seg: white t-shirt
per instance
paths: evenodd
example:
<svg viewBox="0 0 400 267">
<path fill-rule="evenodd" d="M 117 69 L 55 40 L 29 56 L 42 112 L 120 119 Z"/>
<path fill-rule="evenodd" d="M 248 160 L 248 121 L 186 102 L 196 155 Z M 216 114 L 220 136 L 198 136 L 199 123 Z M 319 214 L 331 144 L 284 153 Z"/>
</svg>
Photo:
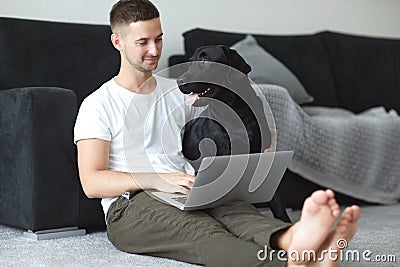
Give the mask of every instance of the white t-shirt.
<svg viewBox="0 0 400 267">
<path fill-rule="evenodd" d="M 186 122 L 198 116 L 203 109 L 185 105 L 185 97 L 179 90 L 175 81 L 154 75 L 157 82 L 156 88 L 151 94 L 140 94 L 134 93 L 120 86 L 112 79 L 104 84 L 85 99 L 81 104 L 74 128 L 74 142 L 83 139 L 95 138 L 110 141 L 109 170 L 125 172 L 183 172 L 194 174 L 192 166 L 184 158 L 182 152 L 182 146 L 183 128 Z M 102 204 L 105 215 L 113 201 L 118 198 L 102 198 Z"/>
</svg>

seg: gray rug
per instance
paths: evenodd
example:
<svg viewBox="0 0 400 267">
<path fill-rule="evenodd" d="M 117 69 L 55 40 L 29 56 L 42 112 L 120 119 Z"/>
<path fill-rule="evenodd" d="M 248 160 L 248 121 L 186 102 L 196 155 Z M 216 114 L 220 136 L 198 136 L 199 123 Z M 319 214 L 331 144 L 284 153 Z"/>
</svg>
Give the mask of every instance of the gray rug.
<svg viewBox="0 0 400 267">
<path fill-rule="evenodd" d="M 43 241 L 33 241 L 22 237 L 22 230 L 0 225 L 0 266 L 112 266 L 160 266 L 183 267 L 196 266 L 168 259 L 130 254 L 118 251 L 108 240 L 105 232 L 95 232 L 82 237 L 77 237 Z M 357 250 L 360 254 L 360 261 L 342 261 L 341 266 L 399 266 L 400 258 L 400 246 L 398 240 L 400 233 L 400 204 L 392 206 L 372 206 L 362 207 L 362 216 L 359 223 L 358 231 L 347 250 Z M 366 253 L 372 261 L 362 260 L 362 253 L 368 249 L 372 254 Z M 301 214 L 297 211 L 289 213 L 293 220 L 297 220 Z M 387 258 L 384 262 L 377 262 L 374 257 L 379 255 Z M 390 255 L 396 258 L 397 262 L 387 262 Z"/>
</svg>

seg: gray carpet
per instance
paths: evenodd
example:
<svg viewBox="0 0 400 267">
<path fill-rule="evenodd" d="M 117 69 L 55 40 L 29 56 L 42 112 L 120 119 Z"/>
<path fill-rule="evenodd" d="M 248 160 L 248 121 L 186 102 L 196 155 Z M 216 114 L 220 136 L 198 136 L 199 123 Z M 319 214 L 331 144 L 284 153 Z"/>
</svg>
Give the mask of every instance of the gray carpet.
<svg viewBox="0 0 400 267">
<path fill-rule="evenodd" d="M 114 266 L 183 266 L 188 267 L 192 265 L 167 259 L 136 255 L 121 252 L 114 248 L 107 238 L 105 232 L 95 232 L 82 237 L 77 237 L 43 241 L 33 241 L 22 237 L 22 230 L 0 225 L 0 266 Z M 400 263 L 400 246 L 398 241 L 400 234 L 400 204 L 392 206 L 372 206 L 362 207 L 362 216 L 359 223 L 359 229 L 353 240 L 349 245 L 348 250 L 359 250 L 361 257 L 360 261 L 353 262 L 344 260 L 340 266 L 400 266 L 394 262 L 385 262 L 385 263 L 373 261 L 368 262 L 362 259 L 362 255 L 363 251 L 367 250 L 371 251 L 370 258 L 373 259 L 378 255 L 386 256 L 393 255 Z M 289 213 L 293 220 L 299 219 L 299 211 Z"/>
</svg>

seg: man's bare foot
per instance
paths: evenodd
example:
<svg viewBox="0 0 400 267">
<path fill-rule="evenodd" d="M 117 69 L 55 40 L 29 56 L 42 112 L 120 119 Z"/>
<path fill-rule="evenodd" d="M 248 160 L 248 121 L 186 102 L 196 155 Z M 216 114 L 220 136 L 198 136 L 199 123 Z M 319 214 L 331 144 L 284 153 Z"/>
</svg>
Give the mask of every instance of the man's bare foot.
<svg viewBox="0 0 400 267">
<path fill-rule="evenodd" d="M 293 237 L 287 252 L 290 253 L 290 251 L 301 252 L 305 250 L 312 250 L 317 251 L 323 243 L 329 234 L 340 212 L 340 208 L 335 199 L 333 191 L 328 189 L 327 191 L 319 190 L 313 193 L 310 197 L 305 200 L 302 211 L 300 220 L 294 226 Z"/>
<path fill-rule="evenodd" d="M 340 212 L 339 207 L 334 197 L 333 191 L 328 189 L 324 191 L 320 190 L 313 193 L 304 203 L 300 220 L 286 231 L 277 237 L 277 245 L 288 252 L 288 266 L 296 265 L 317 266 L 337 266 L 339 263 L 327 255 L 327 251 L 337 250 L 337 255 L 339 250 L 344 248 L 337 240 L 342 240 L 350 241 L 356 231 L 357 225 L 357 221 L 360 215 L 360 210 L 358 206 L 353 206 L 349 207 L 344 210 L 335 230 L 331 230 Z M 315 256 L 309 253 L 315 252 Z M 310 255 L 315 257 L 309 257 Z"/>
<path fill-rule="evenodd" d="M 326 240 L 340 212 L 339 206 L 335 200 L 333 191 L 328 189 L 329 190 L 319 190 L 313 193 L 310 197 L 305 200 L 303 207 L 301 216 L 299 221 L 285 231 L 277 234 L 273 239 L 278 247 L 287 251 L 288 255 L 289 263 L 293 262 L 293 257 L 297 258 L 296 265 L 308 262 L 295 256 L 302 254 L 304 250 L 313 251 L 317 251 Z M 292 251 L 295 255 L 291 255 Z"/>
<path fill-rule="evenodd" d="M 350 207 L 348 207 L 342 212 L 341 218 L 337 225 L 336 233 L 338 238 L 345 238 L 351 239 L 354 235 L 356 231 L 357 226 L 357 222 L 360 216 L 360 209 L 358 206 L 354 205 Z"/>
<path fill-rule="evenodd" d="M 340 252 L 341 250 L 346 248 L 349 242 L 353 237 L 356 231 L 357 227 L 357 222 L 360 216 L 360 208 L 354 205 L 346 208 L 343 212 L 335 230 L 332 231 L 319 249 L 317 253 L 317 261 L 313 263 L 310 263 L 306 266 L 313 266 L 330 267 L 339 266 Z"/>
</svg>

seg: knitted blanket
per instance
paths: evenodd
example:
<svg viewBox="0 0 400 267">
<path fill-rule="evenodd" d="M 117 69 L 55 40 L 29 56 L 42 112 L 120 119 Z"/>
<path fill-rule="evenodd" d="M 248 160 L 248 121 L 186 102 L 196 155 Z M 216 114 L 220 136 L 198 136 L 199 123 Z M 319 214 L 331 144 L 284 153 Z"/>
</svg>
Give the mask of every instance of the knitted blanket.
<svg viewBox="0 0 400 267">
<path fill-rule="evenodd" d="M 284 88 L 273 85 L 258 85 L 268 102 L 273 114 L 277 130 L 277 150 L 294 150 L 294 157 L 288 169 L 313 182 L 365 201 L 384 204 L 397 203 L 400 199 L 400 117 L 389 115 L 377 115 L 372 112 L 357 115 L 345 110 L 313 107 L 303 108 L 296 104 Z"/>
</svg>

